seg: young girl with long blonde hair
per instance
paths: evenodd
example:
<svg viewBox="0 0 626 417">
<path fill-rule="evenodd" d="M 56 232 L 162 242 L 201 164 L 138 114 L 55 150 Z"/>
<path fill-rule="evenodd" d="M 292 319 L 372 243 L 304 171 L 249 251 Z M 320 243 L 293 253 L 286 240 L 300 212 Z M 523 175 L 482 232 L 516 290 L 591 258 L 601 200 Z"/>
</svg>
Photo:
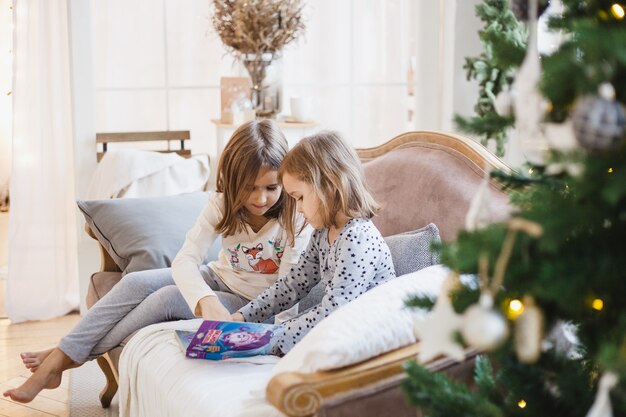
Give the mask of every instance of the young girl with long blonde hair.
<svg viewBox="0 0 626 417">
<path fill-rule="evenodd" d="M 321 302 L 298 316 L 283 323 L 287 328 L 285 334 L 278 343 L 279 354 L 286 353 L 316 324 L 336 309 L 383 282 L 395 277 L 390 251 L 380 233 L 371 221 L 379 207 L 367 188 L 360 162 L 354 150 L 336 132 L 323 132 L 301 140 L 287 155 L 280 167 L 279 174 L 284 188 L 291 198 L 285 202 L 286 227 L 291 240 L 298 235 L 298 225 L 294 223 L 296 212 L 303 214 L 308 223 L 315 228 L 306 250 L 301 256 L 297 265 L 287 274 L 232 316 L 233 320 L 261 322 L 275 314 L 296 304 L 307 295 L 316 284 L 323 281 L 325 288 Z"/>
<path fill-rule="evenodd" d="M 216 193 L 212 195 L 195 224 L 187 234 L 185 242 L 172 264 L 172 268 L 134 272 L 127 275 L 106 295 L 91 308 L 70 333 L 64 337 L 56 348 L 40 352 L 27 352 L 20 354 L 25 366 L 35 373 L 20 387 L 6 391 L 4 396 L 20 402 L 30 402 L 43 388 L 55 388 L 60 384 L 62 371 L 78 366 L 114 348 L 135 331 L 150 324 L 166 321 L 200 317 L 213 320 L 229 320 L 232 313 L 253 299 L 297 263 L 299 255 L 306 245 L 309 235 L 306 231 L 291 239 L 282 224 L 287 223 L 293 226 L 292 212 L 286 212 L 284 203 L 287 199 L 278 178 L 278 169 L 288 149 L 286 139 L 275 123 L 269 120 L 248 122 L 237 129 L 223 151 L 218 168 Z M 205 265 L 204 258 L 218 236 L 222 237 L 222 249 L 217 260 Z"/>
</svg>

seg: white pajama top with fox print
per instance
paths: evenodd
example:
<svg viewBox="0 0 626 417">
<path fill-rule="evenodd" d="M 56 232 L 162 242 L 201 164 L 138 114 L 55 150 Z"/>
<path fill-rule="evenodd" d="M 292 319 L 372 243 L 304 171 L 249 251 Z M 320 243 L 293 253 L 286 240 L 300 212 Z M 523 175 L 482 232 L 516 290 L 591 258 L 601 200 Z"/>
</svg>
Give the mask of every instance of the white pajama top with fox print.
<svg viewBox="0 0 626 417">
<path fill-rule="evenodd" d="M 298 261 L 299 256 L 306 246 L 310 235 L 310 228 L 306 228 L 297 238 L 293 247 L 286 245 L 287 238 L 286 233 L 276 219 L 271 219 L 256 233 L 248 226 L 242 231 L 227 237 L 222 236 L 222 247 L 217 260 L 210 262 L 208 265 L 234 293 L 251 300 L 276 281 L 278 277 L 286 274 Z M 198 268 L 205 260 L 207 254 L 219 234 L 215 231 L 215 227 L 223 217 L 224 209 L 224 198 L 222 193 L 215 193 L 210 196 L 207 204 L 193 226 L 186 235 L 185 242 L 172 263 L 172 272 L 174 280 L 192 311 L 199 315 L 198 301 L 205 296 L 215 295 L 214 291 L 206 284 L 200 273 Z"/>
<path fill-rule="evenodd" d="M 328 229 L 315 230 L 310 239 L 307 249 L 301 256 L 298 264 L 255 299 L 239 310 L 246 321 L 261 322 L 272 316 L 293 306 L 308 294 L 315 285 L 322 281 L 325 286 L 324 295 L 320 303 L 292 319 L 285 321 L 286 331 L 278 344 L 280 351 L 285 354 L 317 323 L 341 306 L 353 300 L 368 290 L 394 277 L 395 273 L 389 248 L 378 230 L 370 220 L 358 219 L 350 219 L 332 244 L 328 243 Z"/>
</svg>

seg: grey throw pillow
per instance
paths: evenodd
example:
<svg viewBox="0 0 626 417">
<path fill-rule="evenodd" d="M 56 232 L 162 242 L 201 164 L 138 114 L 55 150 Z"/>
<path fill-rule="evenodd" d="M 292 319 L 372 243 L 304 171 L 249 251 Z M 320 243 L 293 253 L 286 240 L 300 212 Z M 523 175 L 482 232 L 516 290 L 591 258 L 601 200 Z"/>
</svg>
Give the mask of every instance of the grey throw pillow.
<svg viewBox="0 0 626 417">
<path fill-rule="evenodd" d="M 390 250 L 396 274 L 398 276 L 417 271 L 426 267 L 439 263 L 439 255 L 431 250 L 432 242 L 441 242 L 440 238 L 439 231 L 435 224 L 431 223 L 426 226 L 416 230 L 389 236 L 384 238 Z M 310 291 L 308 295 L 299 302 L 299 314 L 320 303 L 324 295 L 325 287 L 321 281 Z"/>
<path fill-rule="evenodd" d="M 435 224 L 431 223 L 426 226 L 416 230 L 385 237 L 385 241 L 389 246 L 396 274 L 398 276 L 414 272 L 429 266 L 439 263 L 439 255 L 431 250 L 431 246 L 433 242 L 440 243 L 439 231 Z"/>
<path fill-rule="evenodd" d="M 161 197 L 96 200 L 79 200 L 77 204 L 98 240 L 124 273 L 150 269 L 169 267 L 184 242 L 187 231 L 192 227 L 208 200 L 209 193 L 204 192 Z M 208 257 L 214 259 L 220 246 L 217 241 Z"/>
</svg>

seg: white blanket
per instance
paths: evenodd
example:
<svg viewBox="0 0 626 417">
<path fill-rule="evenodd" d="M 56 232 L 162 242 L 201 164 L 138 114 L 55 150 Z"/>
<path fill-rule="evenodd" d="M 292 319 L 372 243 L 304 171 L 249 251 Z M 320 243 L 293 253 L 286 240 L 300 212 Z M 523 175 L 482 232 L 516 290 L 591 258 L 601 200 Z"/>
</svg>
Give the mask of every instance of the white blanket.
<svg viewBox="0 0 626 417">
<path fill-rule="evenodd" d="M 221 361 L 202 360 L 185 358 L 175 336 L 174 329 L 197 330 L 200 320 L 191 320 L 156 324 L 143 329 L 133 336 L 122 352 L 119 367 L 120 417 L 190 416 L 217 417 L 279 417 L 284 415 L 265 401 L 265 390 L 272 368 L 279 358 L 271 356 Z"/>
<path fill-rule="evenodd" d="M 131 149 L 124 149 L 106 152 L 96 168 L 87 193 L 87 199 L 99 199 L 162 196 L 179 194 L 203 190 L 209 178 L 210 170 L 207 155 L 200 155 L 187 159 L 173 153 L 163 153 Z"/>
</svg>

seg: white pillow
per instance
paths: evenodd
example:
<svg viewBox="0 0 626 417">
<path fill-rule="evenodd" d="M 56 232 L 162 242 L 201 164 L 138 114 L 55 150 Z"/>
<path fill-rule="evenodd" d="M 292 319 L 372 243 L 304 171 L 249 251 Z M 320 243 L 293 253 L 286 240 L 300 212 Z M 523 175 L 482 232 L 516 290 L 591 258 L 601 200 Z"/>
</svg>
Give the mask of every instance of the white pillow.
<svg viewBox="0 0 626 417">
<path fill-rule="evenodd" d="M 367 292 L 355 300 L 333 312 L 316 326 L 278 362 L 272 371 L 272 376 L 279 373 L 292 371 L 309 372 L 334 369 L 350 365 L 415 342 L 413 323 L 415 312 L 403 305 L 408 298 L 419 293 L 435 298 L 439 292 L 442 284 L 449 273 L 448 269 L 441 265 L 434 265 L 415 272 L 395 278 Z"/>
</svg>

